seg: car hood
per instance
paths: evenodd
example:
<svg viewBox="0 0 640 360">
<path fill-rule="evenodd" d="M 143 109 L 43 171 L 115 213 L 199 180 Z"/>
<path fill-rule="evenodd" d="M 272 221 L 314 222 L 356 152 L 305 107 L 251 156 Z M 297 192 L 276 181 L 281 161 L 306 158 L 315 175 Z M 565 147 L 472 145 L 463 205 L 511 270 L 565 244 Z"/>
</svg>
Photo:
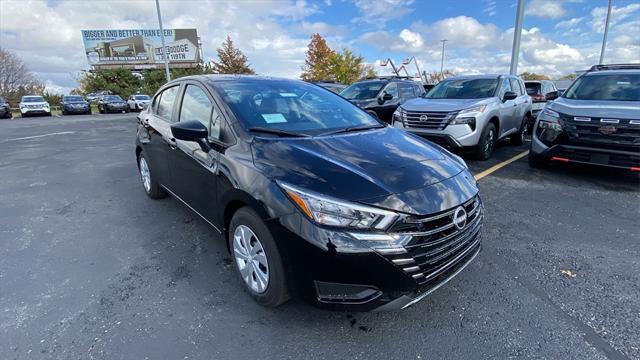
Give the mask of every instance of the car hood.
<svg viewBox="0 0 640 360">
<path fill-rule="evenodd" d="M 549 108 L 560 113 L 575 116 L 594 117 L 599 118 L 603 117 L 608 118 L 635 119 L 640 118 L 638 114 L 638 108 L 640 108 L 640 101 L 604 101 L 582 100 L 574 100 L 561 97 L 548 104 Z"/>
<path fill-rule="evenodd" d="M 389 127 L 356 133 L 310 138 L 266 138 L 256 137 L 252 145 L 255 166 L 273 180 L 285 182 L 308 190 L 341 199 L 373 205 L 409 213 L 424 214 L 436 212 L 467 200 L 477 192 L 475 184 L 462 160 L 414 135 Z"/>
<path fill-rule="evenodd" d="M 437 99 L 416 98 L 405 101 L 400 107 L 408 111 L 437 111 L 448 112 L 457 111 L 478 105 L 487 104 L 493 102 L 494 98 L 478 99 Z"/>
<path fill-rule="evenodd" d="M 25 105 L 39 105 L 41 106 L 48 105 L 46 106 L 50 105 L 46 102 L 22 102 L 18 105 L 22 106 Z"/>
<path fill-rule="evenodd" d="M 88 103 L 89 102 L 81 101 L 70 101 L 63 103 L 66 104 L 76 104 L 87 105 Z"/>
</svg>

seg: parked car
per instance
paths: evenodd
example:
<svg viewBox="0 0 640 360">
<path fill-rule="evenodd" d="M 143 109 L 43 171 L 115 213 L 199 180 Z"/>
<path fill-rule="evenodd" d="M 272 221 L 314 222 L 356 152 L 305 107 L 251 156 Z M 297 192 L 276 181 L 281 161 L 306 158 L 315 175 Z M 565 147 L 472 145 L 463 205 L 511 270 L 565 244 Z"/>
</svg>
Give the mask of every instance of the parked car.
<svg viewBox="0 0 640 360">
<path fill-rule="evenodd" d="M 97 103 L 99 112 L 101 113 L 122 112 L 122 113 L 129 112 L 129 105 L 118 95 L 103 95 L 98 99 Z"/>
<path fill-rule="evenodd" d="M 42 115 L 51 116 L 51 112 L 49 103 L 41 96 L 31 95 L 27 96 L 23 96 L 19 105 L 20 112 L 22 117 L 25 117 L 33 115 Z"/>
<path fill-rule="evenodd" d="M 342 91 L 348 86 L 346 85 L 332 81 L 320 81 L 318 82 L 314 82 L 314 84 L 318 85 L 331 91 L 338 94 Z"/>
<path fill-rule="evenodd" d="M 0 97 L 0 118 L 12 118 L 12 114 L 10 106 L 8 102 L 2 97 Z"/>
<path fill-rule="evenodd" d="M 533 122 L 537 116 L 539 112 L 543 109 L 547 102 L 546 95 L 559 90 L 557 88 L 553 81 L 547 80 L 525 80 L 525 85 L 527 93 L 532 99 L 532 121 L 530 124 L 530 129 L 532 128 Z"/>
<path fill-rule="evenodd" d="M 420 300 L 455 276 L 474 259 L 480 250 L 483 209 L 475 181 L 461 158 L 416 136 L 386 125 L 339 96 L 302 81 L 254 76 L 209 75 L 179 78 L 164 85 L 153 97 L 152 105 L 141 113 L 137 134 L 136 153 L 143 189 L 153 200 L 171 194 L 210 224 L 226 241 L 236 270 L 248 293 L 265 306 L 276 306 L 286 301 L 293 292 L 321 306 L 333 309 L 371 310 L 404 308 Z"/>
<path fill-rule="evenodd" d="M 150 102 L 151 99 L 149 95 L 139 94 L 133 94 L 135 95 L 130 95 L 127 101 L 130 110 L 136 111 L 140 111 L 144 109 Z"/>
<path fill-rule="evenodd" d="M 76 95 L 70 95 L 68 96 L 63 96 L 61 104 L 62 111 L 62 115 L 77 114 L 91 114 L 91 109 L 90 105 L 82 96 Z"/>
<path fill-rule="evenodd" d="M 423 97 L 407 101 L 393 114 L 393 125 L 397 127 L 424 137 L 446 148 L 472 152 L 478 159 L 485 160 L 490 158 L 498 140 L 508 137 L 513 144 L 518 145 L 523 143 L 527 124 L 531 116 L 531 97 L 526 94 L 524 83 L 520 78 L 509 75 L 476 75 L 451 77 L 439 83 Z"/>
<path fill-rule="evenodd" d="M 421 84 L 412 80 L 395 77 L 386 78 L 383 77 L 374 79 L 361 81 L 352 84 L 339 94 L 363 109 L 368 113 L 388 123 L 391 123 L 391 116 L 399 105 L 406 101 L 420 96 L 424 94 L 424 90 Z"/>
<path fill-rule="evenodd" d="M 538 117 L 534 128 L 529 156 L 529 164 L 533 167 L 541 167 L 549 162 L 558 163 L 578 163 L 624 169 L 640 173 L 640 64 L 630 64 L 628 65 L 596 65 L 576 79 L 559 98 L 555 93 L 548 94 L 546 98 L 555 100 L 547 104 Z"/>
</svg>

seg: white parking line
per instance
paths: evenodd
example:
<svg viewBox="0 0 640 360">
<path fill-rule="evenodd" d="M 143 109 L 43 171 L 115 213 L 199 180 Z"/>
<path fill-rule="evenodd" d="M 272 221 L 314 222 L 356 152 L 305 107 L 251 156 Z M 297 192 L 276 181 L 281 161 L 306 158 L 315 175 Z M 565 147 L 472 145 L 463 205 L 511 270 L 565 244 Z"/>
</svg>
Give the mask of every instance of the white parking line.
<svg viewBox="0 0 640 360">
<path fill-rule="evenodd" d="M 58 132 L 45 134 L 32 136 L 18 138 L 8 139 L 2 142 L 7 142 L 23 140 L 27 140 L 45 137 L 59 135 L 73 134 L 76 132 L 74 131 L 67 131 L 63 132 Z"/>
</svg>

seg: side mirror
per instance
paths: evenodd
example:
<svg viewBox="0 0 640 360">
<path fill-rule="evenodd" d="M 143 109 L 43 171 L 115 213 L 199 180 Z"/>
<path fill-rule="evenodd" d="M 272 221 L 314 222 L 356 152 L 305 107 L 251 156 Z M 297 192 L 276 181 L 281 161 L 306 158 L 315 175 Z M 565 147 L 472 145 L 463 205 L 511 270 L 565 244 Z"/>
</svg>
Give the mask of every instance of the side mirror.
<svg viewBox="0 0 640 360">
<path fill-rule="evenodd" d="M 385 92 L 380 98 L 379 96 L 378 103 L 381 105 L 385 103 L 385 102 L 393 99 L 393 97 L 392 95 Z"/>
<path fill-rule="evenodd" d="M 502 102 L 515 99 L 519 96 L 514 92 L 510 91 L 507 91 L 503 96 Z"/>
<path fill-rule="evenodd" d="M 559 91 L 553 91 L 545 94 L 545 99 L 548 101 L 552 101 L 558 98 L 560 94 Z"/>
<path fill-rule="evenodd" d="M 172 134 L 176 139 L 186 141 L 190 141 L 197 142 L 200 146 L 203 151 L 208 152 L 212 149 L 206 140 L 208 135 L 207 128 L 203 124 L 198 121 L 184 121 L 173 124 L 170 126 Z"/>
</svg>

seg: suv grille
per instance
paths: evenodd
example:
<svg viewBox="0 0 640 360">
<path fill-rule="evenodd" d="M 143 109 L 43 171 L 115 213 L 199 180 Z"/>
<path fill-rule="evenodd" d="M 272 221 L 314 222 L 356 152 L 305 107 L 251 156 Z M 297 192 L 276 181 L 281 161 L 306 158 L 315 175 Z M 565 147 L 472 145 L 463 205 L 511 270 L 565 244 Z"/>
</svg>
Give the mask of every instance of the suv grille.
<svg viewBox="0 0 640 360">
<path fill-rule="evenodd" d="M 569 115 L 561 114 L 561 118 L 563 122 L 563 127 L 567 135 L 567 139 L 570 144 L 592 145 L 593 146 L 603 145 L 624 148 L 628 149 L 629 146 L 636 147 L 640 147 L 640 120 L 576 117 Z"/>
<path fill-rule="evenodd" d="M 449 122 L 456 114 L 456 112 L 430 112 L 408 111 L 404 110 L 402 114 L 402 119 L 404 127 L 413 128 L 443 130 Z"/>
<path fill-rule="evenodd" d="M 480 199 L 476 196 L 459 207 L 434 215 L 426 217 L 408 217 L 401 223 L 393 227 L 390 231 L 403 234 L 408 234 L 413 236 L 412 240 L 404 248 L 406 252 L 402 254 L 386 255 L 395 265 L 399 266 L 420 285 L 427 283 L 453 267 L 479 247 L 480 239 L 480 232 L 482 225 L 482 205 Z M 454 223 L 454 217 L 460 207 L 464 208 L 467 215 L 466 224 L 460 228 Z"/>
</svg>

